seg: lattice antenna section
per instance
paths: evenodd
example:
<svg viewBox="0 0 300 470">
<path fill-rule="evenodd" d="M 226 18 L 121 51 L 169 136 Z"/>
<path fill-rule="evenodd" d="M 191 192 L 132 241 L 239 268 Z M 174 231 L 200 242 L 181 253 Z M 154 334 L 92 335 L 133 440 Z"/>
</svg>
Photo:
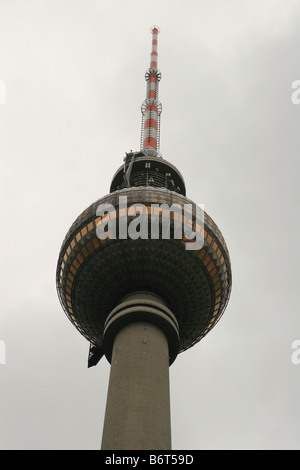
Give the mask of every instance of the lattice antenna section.
<svg viewBox="0 0 300 470">
<path fill-rule="evenodd" d="M 146 71 L 145 78 L 147 82 L 146 98 L 142 104 L 141 108 L 142 116 L 141 143 L 141 149 L 146 156 L 160 156 L 159 152 L 160 144 L 160 117 L 162 110 L 162 105 L 158 99 L 159 83 L 161 79 L 161 74 L 157 67 L 158 59 L 157 49 L 159 29 L 156 25 L 151 28 L 152 36 L 152 46 L 150 64 L 150 68 Z"/>
</svg>

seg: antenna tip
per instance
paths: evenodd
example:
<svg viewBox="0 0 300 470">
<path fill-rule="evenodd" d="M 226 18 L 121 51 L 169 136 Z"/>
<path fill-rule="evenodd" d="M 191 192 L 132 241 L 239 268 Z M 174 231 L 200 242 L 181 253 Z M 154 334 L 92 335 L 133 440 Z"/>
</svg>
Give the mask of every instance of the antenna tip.
<svg viewBox="0 0 300 470">
<path fill-rule="evenodd" d="M 160 28 L 158 26 L 154 25 L 150 28 L 150 32 L 152 33 L 155 32 L 156 34 L 160 33 Z"/>
</svg>

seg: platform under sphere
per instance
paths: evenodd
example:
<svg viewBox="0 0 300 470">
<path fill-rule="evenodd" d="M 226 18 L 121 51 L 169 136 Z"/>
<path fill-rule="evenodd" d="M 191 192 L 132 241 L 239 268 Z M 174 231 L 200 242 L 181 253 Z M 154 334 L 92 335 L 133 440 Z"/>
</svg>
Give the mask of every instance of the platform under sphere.
<svg viewBox="0 0 300 470">
<path fill-rule="evenodd" d="M 100 240 L 95 231 L 100 220 L 97 216 L 97 207 L 101 204 L 110 204 L 115 208 L 108 215 L 118 221 L 125 214 L 119 207 L 119 196 L 127 196 L 128 204 L 139 203 L 146 207 L 150 218 L 151 204 L 179 204 L 182 208 L 184 204 L 195 204 L 184 196 L 163 188 L 147 187 L 121 189 L 98 200 L 84 211 L 75 221 L 68 232 L 62 245 L 58 262 L 56 279 L 59 297 L 66 314 L 79 331 L 93 344 L 103 348 L 103 334 L 105 321 L 110 312 L 115 308 L 123 297 L 134 291 L 144 290 L 153 292 L 160 296 L 175 316 L 179 326 L 180 343 L 178 352 L 184 351 L 199 341 L 210 331 L 220 318 L 225 309 L 230 295 L 231 285 L 231 269 L 228 251 L 221 232 L 209 216 L 205 212 L 203 232 L 204 243 L 200 250 L 185 250 L 185 239 L 149 239 L 118 239 L 110 239 Z M 193 210 L 190 223 L 195 224 L 195 211 Z M 126 214 L 129 223 L 131 219 L 129 208 Z"/>
</svg>

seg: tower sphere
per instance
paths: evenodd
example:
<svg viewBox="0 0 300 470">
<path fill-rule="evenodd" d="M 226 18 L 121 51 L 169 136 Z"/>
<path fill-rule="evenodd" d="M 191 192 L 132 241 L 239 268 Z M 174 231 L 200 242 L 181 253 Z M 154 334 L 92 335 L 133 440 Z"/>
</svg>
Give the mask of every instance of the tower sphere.
<svg viewBox="0 0 300 470">
<path fill-rule="evenodd" d="M 189 220 L 192 226 L 196 221 L 195 204 L 184 196 L 164 188 L 147 186 L 139 186 L 117 190 L 98 200 L 86 209 L 75 221 L 66 235 L 60 252 L 57 270 L 57 288 L 62 305 L 68 317 L 76 327 L 90 342 L 98 347 L 103 348 L 104 325 L 109 314 L 119 303 L 123 297 L 137 291 L 153 292 L 161 297 L 175 316 L 179 326 L 179 338 L 178 352 L 184 351 L 199 341 L 212 329 L 223 313 L 229 298 L 231 286 L 231 273 L 229 256 L 225 241 L 220 231 L 208 214 L 204 213 L 203 246 L 197 250 L 185 250 L 185 239 L 151 239 L 149 234 L 149 239 L 99 239 L 97 235 L 97 224 L 101 222 L 96 212 L 99 205 L 110 204 L 114 209 L 109 212 L 109 220 L 116 220 L 117 229 L 127 209 L 127 227 L 134 218 L 130 216 L 130 207 L 134 204 L 140 205 L 141 210 L 146 211 L 150 227 L 152 206 L 164 204 L 168 207 L 176 204 L 183 208 L 185 204 L 192 204 L 193 210 Z M 128 208 L 120 208 L 120 195 L 127 198 Z M 163 222 L 163 213 L 159 221 L 161 229 Z M 169 217 L 171 212 L 167 211 L 164 217 Z M 111 353 L 104 351 L 109 358 Z"/>
<path fill-rule="evenodd" d="M 66 235 L 61 248 L 57 265 L 56 280 L 58 295 L 65 313 L 82 335 L 110 361 L 113 337 L 125 323 L 136 321 L 134 302 L 135 292 L 142 300 L 139 305 L 139 318 L 156 323 L 166 334 L 169 344 L 170 364 L 174 361 L 178 353 L 188 349 L 203 338 L 215 325 L 223 314 L 229 299 L 231 288 L 231 268 L 228 250 L 224 239 L 218 227 L 205 211 L 199 219 L 198 206 L 186 196 L 185 184 L 182 176 L 175 166 L 160 156 L 159 147 L 161 105 L 158 99 L 158 85 L 160 78 L 157 67 L 157 36 L 158 28 L 154 26 L 150 67 L 146 73 L 147 87 L 147 97 L 142 106 L 142 145 L 140 151 L 127 153 L 124 162 L 113 177 L 109 194 L 92 203 L 73 223 Z M 188 239 L 186 231 L 176 232 L 179 222 L 201 238 L 201 243 L 197 241 L 192 249 L 187 249 Z M 126 315 L 126 298 L 130 298 L 131 314 Z M 159 309 L 154 299 L 156 295 L 159 300 Z M 134 236 L 129 232 L 135 227 Z"/>
</svg>

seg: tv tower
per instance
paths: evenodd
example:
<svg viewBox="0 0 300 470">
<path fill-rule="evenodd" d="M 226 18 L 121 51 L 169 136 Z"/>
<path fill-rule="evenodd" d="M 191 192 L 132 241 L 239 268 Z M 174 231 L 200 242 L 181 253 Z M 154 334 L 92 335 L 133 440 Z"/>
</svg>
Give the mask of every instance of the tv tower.
<svg viewBox="0 0 300 470">
<path fill-rule="evenodd" d="M 161 74 L 157 68 L 158 62 L 157 45 L 159 28 L 155 26 L 151 29 L 152 41 L 150 66 L 145 75 L 147 85 L 146 98 L 142 104 L 142 126 L 140 150 L 127 152 L 123 163 L 113 177 L 109 193 L 92 204 L 77 218 L 67 233 L 59 254 L 56 277 L 58 295 L 63 308 L 71 322 L 90 343 L 88 366 L 94 366 L 105 355 L 111 365 L 101 450 L 170 450 L 171 446 L 169 368 L 179 354 L 200 341 L 216 324 L 225 310 L 231 292 L 231 268 L 229 254 L 222 234 L 208 214 L 187 197 L 183 177 L 174 165 L 163 158 L 159 152 L 161 104 L 157 98 Z"/>
</svg>

